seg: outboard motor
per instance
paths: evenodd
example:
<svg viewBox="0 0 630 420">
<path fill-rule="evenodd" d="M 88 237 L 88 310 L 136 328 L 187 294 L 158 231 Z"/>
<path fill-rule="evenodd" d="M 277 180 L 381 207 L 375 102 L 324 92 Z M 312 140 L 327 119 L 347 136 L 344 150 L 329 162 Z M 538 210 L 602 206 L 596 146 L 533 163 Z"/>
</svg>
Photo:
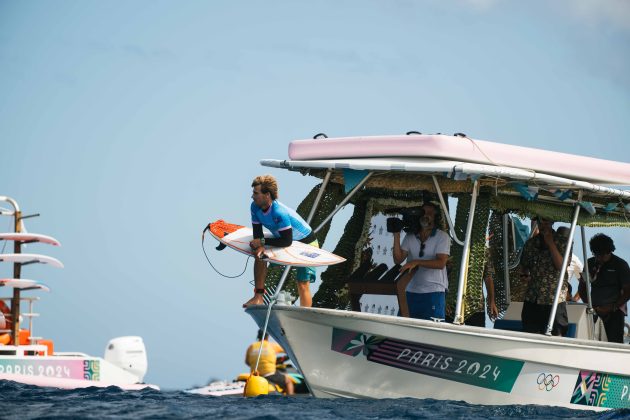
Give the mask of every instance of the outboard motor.
<svg viewBox="0 0 630 420">
<path fill-rule="evenodd" d="M 138 382 L 142 382 L 147 370 L 148 364 L 145 346 L 141 337 L 137 336 L 126 336 L 124 337 L 118 337 L 110 340 L 105 350 L 104 359 L 113 364 L 134 375 L 138 378 Z"/>
</svg>

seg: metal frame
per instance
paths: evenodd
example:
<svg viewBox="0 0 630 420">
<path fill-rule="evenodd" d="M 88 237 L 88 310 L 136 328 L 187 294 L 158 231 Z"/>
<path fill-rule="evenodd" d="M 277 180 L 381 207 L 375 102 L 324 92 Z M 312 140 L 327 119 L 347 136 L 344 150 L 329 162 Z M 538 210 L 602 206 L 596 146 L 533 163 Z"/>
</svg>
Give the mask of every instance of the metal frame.
<svg viewBox="0 0 630 420">
<path fill-rule="evenodd" d="M 479 191 L 479 181 L 475 180 L 473 185 L 472 198 L 470 207 L 464 242 L 458 282 L 458 287 L 456 309 L 453 323 L 459 325 L 464 323 L 463 315 L 462 311 L 463 307 L 463 296 L 466 286 L 468 270 L 468 264 L 470 253 L 471 238 L 472 226 L 474 219 L 477 198 Z"/>
<path fill-rule="evenodd" d="M 574 213 L 570 229 L 569 237 L 567 241 L 567 245 L 564 253 L 562 265 L 559 276 L 555 294 L 545 334 L 550 337 L 553 326 L 561 293 L 564 280 L 567 270 L 567 264 L 571 257 L 573 240 L 578 217 L 580 210 L 580 205 L 576 203 Z"/>
<path fill-rule="evenodd" d="M 441 189 L 435 175 L 432 175 L 432 179 L 437 193 L 444 216 L 448 224 L 451 238 L 458 244 L 463 247 L 464 242 L 459 239 L 456 234 L 452 220 L 445 202 L 441 192 Z"/>
</svg>

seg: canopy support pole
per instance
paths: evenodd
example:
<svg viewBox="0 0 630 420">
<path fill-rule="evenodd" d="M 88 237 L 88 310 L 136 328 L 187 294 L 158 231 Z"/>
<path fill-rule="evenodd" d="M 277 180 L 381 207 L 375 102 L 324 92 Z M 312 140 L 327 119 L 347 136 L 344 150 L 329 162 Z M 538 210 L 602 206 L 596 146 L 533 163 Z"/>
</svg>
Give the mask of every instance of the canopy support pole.
<svg viewBox="0 0 630 420">
<path fill-rule="evenodd" d="M 560 296 L 564 280 L 567 270 L 567 265 L 571 257 L 573 240 L 578 217 L 580 210 L 580 205 L 576 204 L 573 217 L 571 224 L 569 236 L 564 254 L 556 291 L 549 318 L 545 335 L 550 336 L 553 326 L 557 310 L 557 306 L 560 300 Z M 566 301 L 566 295 L 563 300 Z"/>
<path fill-rule="evenodd" d="M 373 172 L 369 172 L 346 196 L 337 206 L 320 224 L 317 228 L 314 229 L 314 233 L 319 232 L 332 218 L 336 213 L 342 209 L 345 205 L 363 186 L 370 178 L 373 174 Z"/>
<path fill-rule="evenodd" d="M 585 230 L 584 226 L 581 226 L 581 235 L 583 252 L 584 264 L 584 269 L 582 274 L 582 278 L 586 281 L 587 301 L 588 299 L 587 308 L 587 316 L 589 320 L 588 324 L 589 326 L 589 339 L 594 340 L 595 331 L 594 330 L 593 310 L 591 296 L 591 285 L 590 272 L 588 264 L 588 257 L 586 243 L 586 239 Z"/>
<path fill-rule="evenodd" d="M 468 219 L 463 247 L 462 257 L 460 265 L 456 310 L 453 323 L 459 325 L 464 324 L 463 313 L 463 296 L 466 288 L 466 284 L 468 273 L 468 266 L 470 251 L 472 227 L 474 218 L 477 198 L 479 191 L 479 181 L 475 179 L 473 186 L 472 196 Z"/>
<path fill-rule="evenodd" d="M 448 224 L 449 228 L 450 235 L 455 242 L 461 246 L 465 243 L 459 239 L 456 234 L 452 220 L 447 207 L 443 198 L 439 184 L 435 175 L 432 175 L 433 182 L 438 196 L 443 213 Z"/>
<path fill-rule="evenodd" d="M 510 276 L 509 269 L 510 271 L 509 262 L 509 249 L 508 226 L 509 216 L 507 213 L 503 215 L 503 255 L 504 275 L 506 300 L 508 304 L 508 306 L 511 301 L 510 282 Z"/>
</svg>

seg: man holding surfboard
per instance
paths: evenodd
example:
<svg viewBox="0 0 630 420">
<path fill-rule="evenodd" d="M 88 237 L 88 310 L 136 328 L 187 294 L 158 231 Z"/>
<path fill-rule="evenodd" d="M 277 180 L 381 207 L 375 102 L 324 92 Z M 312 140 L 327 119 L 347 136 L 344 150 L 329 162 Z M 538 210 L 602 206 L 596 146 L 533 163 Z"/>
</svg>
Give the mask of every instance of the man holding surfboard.
<svg viewBox="0 0 630 420">
<path fill-rule="evenodd" d="M 289 247 L 294 240 L 314 246 L 318 246 L 317 240 L 310 226 L 298 215 L 296 211 L 279 202 L 277 181 L 270 175 L 263 175 L 255 178 L 252 183 L 252 193 L 251 216 L 254 239 L 249 243 L 255 255 L 254 272 L 255 284 L 254 297 L 242 305 L 246 306 L 264 304 L 263 297 L 265 292 L 264 285 L 267 272 L 267 263 L 263 260 L 265 245 L 276 247 Z M 309 285 L 315 281 L 316 275 L 314 268 L 310 267 L 298 267 L 297 272 L 297 286 L 301 306 L 309 307 L 313 304 Z M 272 232 L 273 237 L 265 238 L 263 232 L 263 226 Z"/>
</svg>

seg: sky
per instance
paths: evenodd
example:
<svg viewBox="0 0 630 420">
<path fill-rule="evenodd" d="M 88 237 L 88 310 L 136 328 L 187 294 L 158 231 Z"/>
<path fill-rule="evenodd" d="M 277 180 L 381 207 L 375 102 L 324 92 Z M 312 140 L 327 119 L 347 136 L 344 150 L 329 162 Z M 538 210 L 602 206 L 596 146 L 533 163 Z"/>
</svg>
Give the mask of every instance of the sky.
<svg viewBox="0 0 630 420">
<path fill-rule="evenodd" d="M 261 158 L 286 159 L 288 142 L 323 132 L 331 137 L 400 134 L 414 129 L 425 133 L 465 133 L 473 138 L 630 162 L 630 3 L 623 0 L 567 0 L 545 1 L 471 0 L 185 1 L 0 1 L 0 194 L 16 198 L 25 214 L 42 214 L 25 222 L 30 232 L 52 235 L 62 242 L 60 249 L 32 244 L 27 250 L 57 257 L 66 265 L 63 270 L 33 265 L 23 268 L 23 277 L 43 281 L 53 290 L 36 305 L 35 335 L 53 338 L 58 351 L 80 351 L 101 357 L 110 337 L 141 335 L 147 347 L 150 368 L 145 380 L 171 390 L 205 384 L 210 378 L 230 379 L 247 369 L 243 362 L 246 346 L 255 339 L 257 327 L 240 305 L 252 295 L 251 261 L 242 278 L 223 279 L 210 268 L 201 249 L 201 232 L 208 222 L 221 218 L 248 224 L 252 178 L 267 172 L 279 178 L 281 201 L 295 208 L 317 181 L 294 173 L 259 166 Z M 247 259 L 238 253 L 213 251 L 215 244 L 209 239 L 206 246 L 215 266 L 227 274 L 241 273 Z M 613 230 L 620 257 L 630 259 L 629 233 Z M 331 237 L 339 236 L 344 223 L 334 221 Z M 11 277 L 11 265 L 0 266 L 1 277 Z M 10 229 L 9 218 L 0 218 L 0 230 Z"/>
</svg>

